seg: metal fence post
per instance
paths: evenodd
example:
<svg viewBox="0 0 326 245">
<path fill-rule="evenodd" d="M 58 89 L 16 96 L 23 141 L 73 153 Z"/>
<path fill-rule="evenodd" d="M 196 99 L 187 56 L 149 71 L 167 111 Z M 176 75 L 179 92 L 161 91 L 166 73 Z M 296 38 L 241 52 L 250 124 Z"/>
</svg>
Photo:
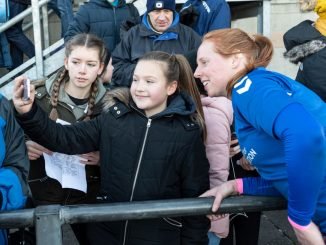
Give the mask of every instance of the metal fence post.
<svg viewBox="0 0 326 245">
<path fill-rule="evenodd" d="M 35 208 L 35 213 L 34 220 L 35 218 L 36 236 L 36 240 L 38 245 L 50 244 L 53 245 L 62 245 L 62 232 L 61 228 L 62 222 L 60 218 L 60 211 L 61 205 L 50 205 L 48 206 L 39 206 Z"/>
<path fill-rule="evenodd" d="M 31 1 L 32 5 L 32 12 L 33 22 L 34 42 L 35 50 L 36 68 L 37 78 L 40 79 L 44 77 L 43 58 L 43 56 L 42 51 L 43 53 L 42 44 L 41 26 L 40 23 L 40 16 L 39 1 L 37 0 L 33 0 Z"/>
</svg>

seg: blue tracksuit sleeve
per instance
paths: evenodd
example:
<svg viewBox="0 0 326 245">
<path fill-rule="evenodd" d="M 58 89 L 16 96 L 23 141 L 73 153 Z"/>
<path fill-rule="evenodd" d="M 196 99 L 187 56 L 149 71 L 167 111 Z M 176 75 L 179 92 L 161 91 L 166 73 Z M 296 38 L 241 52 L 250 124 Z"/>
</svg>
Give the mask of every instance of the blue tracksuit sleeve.
<svg viewBox="0 0 326 245">
<path fill-rule="evenodd" d="M 249 178 L 244 178 L 242 179 L 243 185 L 243 194 L 247 195 L 264 196 L 281 196 L 280 192 L 274 187 L 272 182 L 261 178 L 262 177 L 251 177 Z"/>
<path fill-rule="evenodd" d="M 274 123 L 274 133 L 282 142 L 284 146 L 285 160 L 287 166 L 288 180 L 288 213 L 290 220 L 301 226 L 305 226 L 309 224 L 313 216 L 317 201 L 319 191 L 323 181 L 325 168 L 325 161 L 326 159 L 324 151 L 325 147 L 325 137 L 323 128 L 311 114 L 307 112 L 301 104 L 295 103 L 289 105 L 282 110 L 277 117 Z"/>
</svg>

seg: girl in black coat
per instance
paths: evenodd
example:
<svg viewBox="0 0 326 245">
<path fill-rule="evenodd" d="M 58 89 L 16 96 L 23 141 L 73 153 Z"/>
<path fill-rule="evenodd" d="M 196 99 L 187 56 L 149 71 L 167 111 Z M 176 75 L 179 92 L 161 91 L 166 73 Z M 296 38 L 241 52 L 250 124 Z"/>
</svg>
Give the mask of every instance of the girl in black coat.
<svg viewBox="0 0 326 245">
<path fill-rule="evenodd" d="M 123 89 L 112 91 L 106 107 L 108 111 L 92 120 L 71 125 L 57 125 L 52 121 L 33 103 L 35 90 L 31 88 L 31 101 L 25 101 L 21 99 L 23 77 L 17 77 L 14 91 L 14 103 L 16 108 L 18 120 L 31 138 L 46 146 L 50 150 L 71 154 L 80 154 L 96 150 L 100 151 L 102 201 L 108 202 L 124 202 L 195 197 L 209 188 L 208 167 L 203 140 L 205 133 L 203 115 L 199 94 L 189 65 L 183 56 L 169 54 L 162 52 L 150 52 L 140 59 L 135 69 L 132 84 L 130 89 L 131 99 L 125 98 Z M 88 236 L 91 244 L 109 244 L 150 245 L 154 244 L 171 245 L 190 244 L 203 245 L 208 243 L 207 234 L 209 227 L 209 221 L 204 215 L 195 217 L 165 218 L 147 220 L 108 222 L 89 225 Z"/>
</svg>

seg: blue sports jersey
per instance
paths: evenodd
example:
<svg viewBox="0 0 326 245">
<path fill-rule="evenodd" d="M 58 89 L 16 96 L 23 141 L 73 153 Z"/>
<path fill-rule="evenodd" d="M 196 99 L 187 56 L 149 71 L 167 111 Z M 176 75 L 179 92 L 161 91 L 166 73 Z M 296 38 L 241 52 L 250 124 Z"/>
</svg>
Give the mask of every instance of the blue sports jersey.
<svg viewBox="0 0 326 245">
<path fill-rule="evenodd" d="M 288 178 L 289 167 L 287 165 L 284 143 L 279 139 L 275 133 L 274 128 L 276 120 L 283 110 L 295 104 L 299 104 L 315 119 L 319 122 L 320 127 L 324 129 L 326 124 L 326 107 L 324 102 L 314 93 L 301 84 L 285 76 L 275 72 L 268 71 L 264 68 L 257 68 L 241 79 L 235 85 L 232 92 L 232 101 L 233 105 L 236 130 L 242 152 L 246 158 L 257 170 L 264 179 L 270 181 L 279 192 L 287 198 L 289 189 L 288 182 L 293 187 L 303 185 L 302 178 Z M 312 188 L 317 188 L 316 200 L 303 200 L 303 204 L 310 207 L 305 208 L 310 212 L 315 210 L 318 200 L 318 205 L 314 220 L 319 226 L 324 234 L 326 231 L 326 198 L 323 194 L 326 187 L 325 175 L 324 170 L 319 170 L 316 165 L 316 169 L 311 171 L 322 181 L 319 183 L 312 183 Z M 296 208 L 301 211 L 300 203 L 289 201 L 289 210 L 293 210 L 293 216 L 296 222 L 302 225 L 307 225 L 307 221 L 312 217 L 304 217 L 305 215 L 295 213 Z M 324 145 L 322 145 L 323 156 L 319 162 L 321 169 L 325 169 L 326 162 Z M 252 190 L 246 190 L 250 184 L 244 182 L 244 192 L 252 193 Z M 307 166 L 301 166 L 297 168 L 302 172 Z M 304 165 L 306 163 L 298 160 L 298 164 Z M 261 182 L 258 181 L 253 183 L 259 184 Z M 306 198 L 310 198 L 308 192 Z M 293 122 L 299 124 L 300 122 Z"/>
</svg>

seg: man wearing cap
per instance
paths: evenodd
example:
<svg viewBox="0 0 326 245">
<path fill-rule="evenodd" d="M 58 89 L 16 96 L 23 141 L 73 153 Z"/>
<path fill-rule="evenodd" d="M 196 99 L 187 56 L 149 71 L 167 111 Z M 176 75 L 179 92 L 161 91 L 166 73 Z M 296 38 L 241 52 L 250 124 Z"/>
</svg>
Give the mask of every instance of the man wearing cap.
<svg viewBox="0 0 326 245">
<path fill-rule="evenodd" d="M 131 85 L 133 73 L 135 67 L 138 59 L 146 53 L 152 51 L 164 51 L 173 54 L 184 54 L 194 49 L 198 48 L 201 42 L 200 36 L 194 32 L 191 28 L 179 23 L 179 15 L 175 10 L 175 0 L 147 0 L 147 12 L 143 15 L 141 23 L 134 26 L 125 34 L 120 42 L 112 53 L 112 62 L 114 69 L 111 87 L 118 87 L 123 86 L 128 87 Z"/>
</svg>

